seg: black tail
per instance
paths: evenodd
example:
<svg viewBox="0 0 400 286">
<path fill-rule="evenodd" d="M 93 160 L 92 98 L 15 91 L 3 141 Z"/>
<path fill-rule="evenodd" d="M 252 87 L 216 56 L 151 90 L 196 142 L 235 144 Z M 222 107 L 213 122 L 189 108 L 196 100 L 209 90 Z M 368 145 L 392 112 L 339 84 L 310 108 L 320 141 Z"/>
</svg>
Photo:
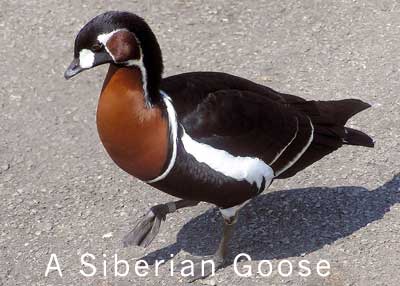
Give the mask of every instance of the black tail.
<svg viewBox="0 0 400 286">
<path fill-rule="evenodd" d="M 323 117 L 335 124 L 344 126 L 351 117 L 360 112 L 371 107 L 371 105 L 360 100 L 356 99 L 344 99 L 346 100 L 330 101 L 322 101 L 316 102 L 317 107 L 320 113 L 324 115 Z"/>
<path fill-rule="evenodd" d="M 316 125 L 317 132 L 326 137 L 320 139 L 333 139 L 332 137 L 340 138 L 343 144 L 370 147 L 374 146 L 373 140 L 366 134 L 360 131 L 350 128 L 344 126 L 350 118 L 356 114 L 372 106 L 358 99 L 344 99 L 346 100 L 330 101 L 309 101 L 292 104 L 296 109 L 307 114 L 311 119 L 314 125 Z"/>
<path fill-rule="evenodd" d="M 366 134 L 358 130 L 353 129 L 348 127 L 345 127 L 345 136 L 343 139 L 343 143 L 349 145 L 354 145 L 368 147 L 374 147 L 374 144 L 373 139 Z"/>
<path fill-rule="evenodd" d="M 335 125 L 344 127 L 343 132 L 345 133 L 341 133 L 342 142 L 347 145 L 353 145 L 369 147 L 374 147 L 374 143 L 371 137 L 361 131 L 350 128 L 344 126 L 351 117 L 360 112 L 372 106 L 358 99 L 344 99 L 346 100 L 332 101 L 328 101 L 316 102 L 317 107 L 319 111 L 328 122 Z"/>
<path fill-rule="evenodd" d="M 314 128 L 314 137 L 312 142 L 308 149 L 296 163 L 277 178 L 288 178 L 330 153 L 336 150 L 345 144 L 369 147 L 373 147 L 375 142 L 366 134 L 358 130 L 350 128 L 344 126 L 350 117 L 370 107 L 370 105 L 360 100 L 354 99 L 346 99 L 337 101 L 308 101 L 291 103 L 290 105 L 300 112 L 306 114 L 312 121 Z"/>
<path fill-rule="evenodd" d="M 329 125 L 335 125 L 344 126 L 348 120 L 350 118 L 356 114 L 372 106 L 358 99 L 344 99 L 346 100 L 330 101 L 308 101 L 296 103 L 291 104 L 291 106 L 300 111 L 303 112 L 309 116 L 314 124 Z"/>
</svg>

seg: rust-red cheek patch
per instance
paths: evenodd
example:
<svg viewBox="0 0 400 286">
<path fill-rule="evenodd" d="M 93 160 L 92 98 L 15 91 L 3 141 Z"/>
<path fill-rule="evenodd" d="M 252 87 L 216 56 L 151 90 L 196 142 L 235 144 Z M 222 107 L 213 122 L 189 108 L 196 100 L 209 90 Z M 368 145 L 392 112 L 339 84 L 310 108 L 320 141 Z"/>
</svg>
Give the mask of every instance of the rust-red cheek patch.
<svg viewBox="0 0 400 286">
<path fill-rule="evenodd" d="M 112 36 L 107 43 L 107 47 L 110 52 L 114 58 L 116 62 L 124 62 L 130 60 L 135 60 L 140 59 L 140 51 L 138 43 L 134 34 L 128 31 L 119 31 L 112 35 Z"/>
</svg>

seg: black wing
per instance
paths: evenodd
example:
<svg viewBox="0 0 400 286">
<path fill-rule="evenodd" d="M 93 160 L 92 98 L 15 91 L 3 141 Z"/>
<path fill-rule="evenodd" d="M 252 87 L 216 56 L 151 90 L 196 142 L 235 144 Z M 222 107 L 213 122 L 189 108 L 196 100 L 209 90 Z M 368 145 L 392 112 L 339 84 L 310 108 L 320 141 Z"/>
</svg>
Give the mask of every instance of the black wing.
<svg viewBox="0 0 400 286">
<path fill-rule="evenodd" d="M 285 104 L 306 102 L 305 100 L 299 97 L 287 94 L 277 92 L 270 88 L 239 77 L 224 73 L 214 72 L 193 72 L 191 73 L 185 73 L 176 75 L 163 79 L 161 85 L 161 89 L 167 93 L 174 101 L 174 106 L 179 116 L 184 116 L 191 112 L 211 93 L 223 90 L 231 90 L 231 89 L 251 92 L 267 98 L 273 101 Z"/>
<path fill-rule="evenodd" d="M 235 156 L 243 156 L 256 157 L 261 159 L 272 167 L 277 175 L 289 168 L 293 160 L 299 159 L 300 152 L 304 152 L 309 144 L 312 133 L 312 127 L 309 120 L 306 116 L 287 106 L 281 104 L 268 98 L 249 91 L 233 90 L 221 90 L 210 94 L 191 112 L 179 119 L 181 123 L 189 135 L 197 141 L 207 144 L 215 148 L 224 150 Z"/>
<path fill-rule="evenodd" d="M 360 131 L 355 132 L 344 126 L 348 118 L 370 106 L 359 100 L 351 99 L 336 101 L 307 101 L 299 97 L 277 92 L 269 88 L 229 74 L 210 72 L 196 72 L 177 75 L 164 79 L 162 83 L 162 88 L 172 99 L 179 120 L 189 135 L 196 140 L 210 145 L 216 148 L 225 150 L 235 156 L 245 156 L 258 157 L 271 166 L 275 172 L 276 178 L 285 178 L 293 175 L 345 144 L 367 146 L 373 146 L 372 139 Z"/>
</svg>

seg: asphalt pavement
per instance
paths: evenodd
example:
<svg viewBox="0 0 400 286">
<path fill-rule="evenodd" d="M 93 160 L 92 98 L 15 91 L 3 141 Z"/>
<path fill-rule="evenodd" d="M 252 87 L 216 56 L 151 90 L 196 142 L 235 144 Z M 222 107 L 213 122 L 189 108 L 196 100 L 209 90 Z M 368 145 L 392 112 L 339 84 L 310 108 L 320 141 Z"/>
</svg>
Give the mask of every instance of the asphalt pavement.
<svg viewBox="0 0 400 286">
<path fill-rule="evenodd" d="M 95 122 L 96 104 L 107 67 L 99 67 L 69 81 L 64 81 L 63 72 L 72 59 L 74 36 L 88 20 L 105 10 L 127 10 L 144 17 L 156 34 L 163 52 L 166 76 L 183 72 L 208 70 L 232 73 L 284 92 L 315 100 L 358 98 L 370 103 L 373 107 L 354 117 L 348 125 L 370 134 L 377 143 L 374 149 L 346 146 L 290 179 L 274 182 L 271 187 L 242 210 L 232 244 L 231 262 L 242 251 L 253 259 L 236 264 L 240 272 L 252 267 L 250 278 L 235 274 L 235 264 L 231 263 L 211 277 L 194 285 L 400 285 L 400 267 L 400 2 L 392 0 L 301 1 L 297 0 L 223 1 L 219 0 L 121 1 L 42 1 L 1 0 L 0 8 L 0 285 L 94 285 L 98 286 L 157 285 L 186 285 L 185 279 L 179 274 L 169 275 L 170 262 L 182 260 L 186 254 L 207 255 L 216 249 L 221 230 L 221 216 L 214 207 L 205 203 L 168 216 L 159 235 L 148 249 L 122 247 L 121 239 L 150 206 L 173 199 L 121 171 L 108 157 L 98 138 Z M 141 277 L 134 272 L 135 262 L 142 259 L 150 264 L 162 259 L 167 261 L 156 276 L 154 265 L 150 266 L 149 275 Z M 132 269 L 127 277 L 114 277 L 114 257 L 128 261 Z M 86 252 L 95 256 L 90 261 L 98 270 L 93 277 L 85 277 L 80 271 L 90 272 L 91 268 L 82 268 L 80 258 Z M 269 278 L 255 273 L 262 260 L 270 260 L 273 270 Z M 317 271 L 318 262 L 329 261 L 329 276 L 323 277 Z M 54 268 L 45 276 L 52 253 L 56 255 L 61 272 Z M 309 261 L 310 275 L 302 277 L 301 259 Z M 285 277 L 277 270 L 289 271 L 289 263 L 293 267 L 291 275 Z"/>
</svg>

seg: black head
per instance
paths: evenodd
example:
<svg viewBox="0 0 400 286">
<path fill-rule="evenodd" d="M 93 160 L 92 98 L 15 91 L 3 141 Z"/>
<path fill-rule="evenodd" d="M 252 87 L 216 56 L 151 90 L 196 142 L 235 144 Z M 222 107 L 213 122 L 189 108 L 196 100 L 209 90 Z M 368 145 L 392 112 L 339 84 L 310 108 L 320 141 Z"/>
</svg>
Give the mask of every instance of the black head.
<svg viewBox="0 0 400 286">
<path fill-rule="evenodd" d="M 64 75 L 67 80 L 83 71 L 105 63 L 110 63 L 122 66 L 136 66 L 142 69 L 142 73 L 146 80 L 147 91 L 150 96 L 154 93 L 158 95 L 159 86 L 163 69 L 162 58 L 161 51 L 154 34 L 145 21 L 137 15 L 128 12 L 110 11 L 97 16 L 88 22 L 80 31 L 75 39 L 74 58 Z"/>
</svg>

